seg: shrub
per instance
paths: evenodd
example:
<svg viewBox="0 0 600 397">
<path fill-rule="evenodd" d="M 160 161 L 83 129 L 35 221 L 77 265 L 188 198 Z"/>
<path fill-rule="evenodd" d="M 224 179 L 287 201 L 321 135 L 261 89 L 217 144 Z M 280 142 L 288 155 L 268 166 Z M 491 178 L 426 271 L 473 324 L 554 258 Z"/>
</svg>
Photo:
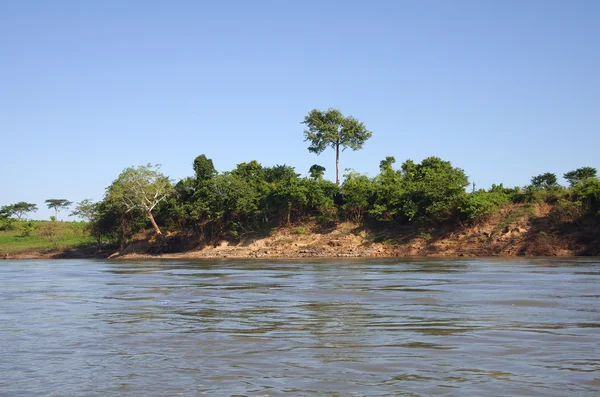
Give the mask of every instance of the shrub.
<svg viewBox="0 0 600 397">
<path fill-rule="evenodd" d="M 303 226 L 299 226 L 294 229 L 294 233 L 299 235 L 303 235 L 307 233 L 307 231 L 305 227 Z"/>
<path fill-rule="evenodd" d="M 569 200 L 563 199 L 559 199 L 551 210 L 549 214 L 550 219 L 556 223 L 570 223 L 574 222 L 580 218 L 583 214 L 581 202 L 574 202 Z"/>
<path fill-rule="evenodd" d="M 509 195 L 505 193 L 502 189 L 497 189 L 493 188 L 488 192 L 481 190 L 474 192 L 465 196 L 458 208 L 463 217 L 470 221 L 480 221 L 497 212 L 500 207 L 509 201 Z"/>
</svg>

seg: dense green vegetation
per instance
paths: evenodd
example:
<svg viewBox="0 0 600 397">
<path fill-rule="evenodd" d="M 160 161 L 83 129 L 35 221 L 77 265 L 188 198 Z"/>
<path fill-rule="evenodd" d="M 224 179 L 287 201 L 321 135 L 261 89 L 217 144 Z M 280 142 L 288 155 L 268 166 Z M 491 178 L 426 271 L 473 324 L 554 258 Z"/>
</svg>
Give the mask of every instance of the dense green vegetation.
<svg viewBox="0 0 600 397">
<path fill-rule="evenodd" d="M 490 188 L 468 191 L 469 181 L 464 171 L 437 157 L 429 157 L 418 163 L 408 159 L 395 169 L 395 157 L 387 157 L 380 162 L 380 172 L 374 178 L 348 169 L 342 184 L 322 179 L 325 168 L 315 163 L 308 171 L 309 177 L 301 177 L 292 166 L 284 165 L 264 166 L 255 160 L 238 164 L 232 171 L 218 172 L 210 158 L 202 154 L 192 161 L 193 175 L 174 182 L 161 173 L 158 166 L 149 165 L 125 169 L 107 189 L 103 200 L 96 203 L 86 200 L 77 204 L 71 213 L 86 220 L 87 242 L 109 242 L 125 244 L 135 234 L 152 226 L 158 241 L 162 241 L 163 231 L 194 236 L 199 243 L 209 243 L 224 238 L 237 239 L 250 233 L 267 233 L 271 228 L 311 221 L 325 227 L 347 220 L 365 224 L 392 227 L 410 225 L 433 227 L 441 225 L 462 225 L 484 221 L 511 203 L 550 203 L 553 207 L 549 217 L 556 224 L 577 224 L 589 218 L 595 222 L 600 218 L 600 182 L 594 168 L 584 167 L 563 174 L 570 187 L 559 186 L 556 174 L 548 173 L 534 176 L 529 186 L 508 188 L 500 184 Z M 303 120 L 308 128 L 304 137 L 312 143 L 308 150 L 319 154 L 327 147 L 333 147 L 339 161 L 339 147 L 359 149 L 371 135 L 360 122 L 350 117 L 344 118 L 338 110 L 331 109 L 326 112 L 314 110 Z M 27 213 L 38 209 L 34 204 L 21 202 L 0 207 L 0 229 L 8 232 L 0 243 L 5 252 L 17 241 L 30 241 L 32 245 L 44 242 L 44 247 L 82 243 L 80 236 L 69 241 L 64 228 L 72 223 L 53 222 L 48 226 L 20 221 Z M 45 204 L 59 212 L 72 204 L 65 199 L 48 199 Z"/>
<path fill-rule="evenodd" d="M 215 170 L 212 160 L 201 154 L 193 162 L 193 175 L 169 185 L 166 178 L 155 169 L 148 175 L 148 167 L 138 167 L 145 172 L 132 173 L 134 169 L 123 171 L 137 177 L 123 182 L 122 174 L 108 189 L 104 200 L 96 204 L 86 201 L 78 204 L 74 212 L 89 219 L 88 230 L 97 242 L 108 241 L 125 243 L 136 233 L 144 230 L 153 222 L 157 237 L 162 234 L 157 224 L 164 230 L 195 236 L 199 243 L 209 243 L 223 238 L 236 239 L 251 233 L 267 233 L 271 228 L 312 221 L 325 227 L 347 220 L 366 224 L 393 227 L 404 225 L 435 227 L 442 224 L 455 226 L 484 221 L 509 203 L 550 203 L 554 206 L 549 216 L 555 224 L 576 224 L 585 219 L 598 219 L 600 208 L 600 182 L 594 174 L 573 181 L 569 188 L 559 186 L 553 173 L 533 177 L 530 185 L 523 188 L 507 188 L 500 184 L 485 190 L 466 191 L 469 181 L 463 170 L 452 166 L 450 162 L 434 157 L 426 158 L 420 164 L 407 159 L 398 169 L 394 168 L 395 158 L 388 157 L 380 162 L 380 173 L 372 178 L 351 170 L 347 173 L 341 187 L 322 178 L 322 167 L 316 165 L 310 168 L 309 177 L 301 177 L 294 168 L 286 165 L 264 166 L 256 161 L 240 163 L 233 170 L 220 173 Z M 131 205 L 124 204 L 122 195 L 128 195 Z M 133 205 L 136 196 L 139 204 Z M 129 190 L 127 186 L 138 186 Z"/>
</svg>

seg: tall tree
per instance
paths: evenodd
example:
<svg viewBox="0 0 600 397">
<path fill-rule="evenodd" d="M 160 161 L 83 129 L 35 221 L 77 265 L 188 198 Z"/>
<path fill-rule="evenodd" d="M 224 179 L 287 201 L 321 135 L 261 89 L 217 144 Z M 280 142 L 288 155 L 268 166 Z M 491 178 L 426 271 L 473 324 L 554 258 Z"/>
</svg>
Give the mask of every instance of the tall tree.
<svg viewBox="0 0 600 397">
<path fill-rule="evenodd" d="M 46 203 L 48 208 L 50 209 L 54 209 L 55 211 L 55 219 L 58 220 L 58 214 L 62 209 L 66 209 L 73 203 L 65 199 L 48 199 L 44 201 Z"/>
<path fill-rule="evenodd" d="M 329 146 L 336 150 L 336 182 L 339 187 L 340 183 L 340 173 L 339 158 L 340 146 L 344 150 L 349 147 L 353 150 L 361 149 L 365 141 L 372 137 L 372 132 L 367 130 L 363 123 L 352 117 L 344 117 L 342 113 L 336 109 L 330 109 L 323 111 L 313 109 L 305 118 L 302 123 L 307 125 L 307 130 L 304 131 L 305 137 L 305 141 L 310 141 L 309 151 L 318 154 L 322 152 Z"/>
<path fill-rule="evenodd" d="M 566 173 L 562 176 L 569 182 L 571 188 L 586 179 L 591 178 L 595 178 L 597 174 L 597 170 L 592 167 L 583 167 Z"/>
<path fill-rule="evenodd" d="M 107 190 L 107 197 L 108 201 L 121 205 L 125 209 L 125 213 L 138 209 L 142 209 L 159 237 L 163 235 L 155 220 L 152 211 L 159 203 L 167 198 L 172 193 L 173 189 L 169 179 L 159 171 L 161 165 L 155 165 L 149 164 L 145 166 L 131 167 L 125 169 L 111 185 Z"/>
<path fill-rule="evenodd" d="M 30 212 L 34 212 L 38 210 L 37 206 L 36 204 L 24 202 L 23 201 L 17 203 L 4 206 L 0 209 L 0 214 L 6 217 L 10 217 L 15 216 L 20 220 L 21 220 L 23 216 Z"/>
</svg>

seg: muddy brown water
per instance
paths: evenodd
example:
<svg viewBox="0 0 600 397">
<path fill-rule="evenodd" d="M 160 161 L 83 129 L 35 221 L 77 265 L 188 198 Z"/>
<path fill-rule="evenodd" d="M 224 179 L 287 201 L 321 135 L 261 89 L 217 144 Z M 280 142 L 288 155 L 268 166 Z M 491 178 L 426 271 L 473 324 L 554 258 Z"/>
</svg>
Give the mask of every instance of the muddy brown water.
<svg viewBox="0 0 600 397">
<path fill-rule="evenodd" d="M 193 396 L 197 395 L 236 396 L 600 396 L 600 258 L 564 259 L 295 261 L 136 261 L 0 261 L 0 396 Z"/>
</svg>

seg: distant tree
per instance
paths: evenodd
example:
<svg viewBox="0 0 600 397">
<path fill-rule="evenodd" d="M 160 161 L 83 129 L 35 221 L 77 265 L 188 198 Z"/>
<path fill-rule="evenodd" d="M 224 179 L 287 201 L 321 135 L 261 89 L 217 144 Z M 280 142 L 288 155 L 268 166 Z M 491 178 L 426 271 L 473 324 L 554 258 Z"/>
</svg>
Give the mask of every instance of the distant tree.
<svg viewBox="0 0 600 397">
<path fill-rule="evenodd" d="M 141 209 L 151 223 L 157 235 L 162 237 L 162 233 L 155 220 L 152 211 L 160 202 L 164 200 L 173 192 L 173 188 L 168 177 L 159 172 L 160 165 L 155 165 L 149 164 L 145 166 L 131 167 L 125 169 L 111 185 L 107 190 L 107 198 L 109 202 L 122 206 L 127 213 L 137 209 Z"/>
<path fill-rule="evenodd" d="M 531 186 L 534 188 L 547 190 L 553 188 L 558 187 L 557 178 L 554 173 L 545 173 L 532 177 L 531 182 Z"/>
<path fill-rule="evenodd" d="M 8 218 L 13 216 L 17 217 L 20 221 L 26 214 L 30 212 L 34 212 L 38 210 L 37 205 L 35 204 L 24 202 L 23 201 L 17 203 L 4 206 L 0 208 L 0 212 L 1 216 Z"/>
<path fill-rule="evenodd" d="M 103 214 L 102 207 L 102 203 L 96 203 L 89 199 L 84 199 L 76 205 L 74 210 L 71 212 L 70 216 L 76 216 L 85 220 L 88 222 L 86 228 L 90 235 L 95 238 L 99 249 L 101 245 L 101 241 L 104 230 L 101 226 L 101 219 Z"/>
<path fill-rule="evenodd" d="M 326 168 L 317 164 L 315 164 L 311 166 L 309 170 L 310 176 L 313 180 L 319 180 L 323 178 L 324 173 L 326 170 Z"/>
<path fill-rule="evenodd" d="M 0 207 L 0 219 L 6 219 L 10 218 L 13 214 L 12 209 L 10 205 L 6 205 L 8 206 L 4 206 Z"/>
<path fill-rule="evenodd" d="M 318 154 L 322 153 L 329 146 L 335 149 L 336 153 L 336 184 L 340 186 L 340 172 L 339 157 L 340 147 L 344 150 L 349 147 L 353 150 L 361 149 L 365 141 L 372 137 L 372 132 L 367 130 L 363 123 L 352 117 L 344 117 L 342 113 L 336 109 L 330 109 L 323 111 L 313 109 L 305 118 L 302 123 L 307 125 L 308 129 L 304 131 L 305 137 L 305 141 L 310 141 L 309 151 Z"/>
<path fill-rule="evenodd" d="M 70 216 L 76 216 L 88 221 L 89 222 L 93 222 L 96 218 L 98 214 L 98 203 L 94 203 L 91 199 L 85 199 L 80 202 L 76 204 L 75 209 L 71 212 Z"/>
<path fill-rule="evenodd" d="M 597 175 L 597 170 L 592 167 L 583 167 L 572 171 L 568 172 L 563 175 L 564 179 L 568 181 L 571 187 L 573 187 L 586 179 L 591 178 L 595 178 Z"/>
<path fill-rule="evenodd" d="M 212 160 L 208 158 L 203 154 L 196 157 L 193 163 L 193 166 L 195 173 L 197 181 L 200 182 L 209 180 L 213 178 L 218 174 L 215 168 Z"/>
<path fill-rule="evenodd" d="M 66 209 L 72 205 L 72 202 L 69 201 L 65 199 L 48 199 L 44 201 L 46 203 L 48 208 L 50 209 L 54 209 L 55 211 L 55 218 L 58 219 L 58 214 L 62 209 Z"/>
</svg>

